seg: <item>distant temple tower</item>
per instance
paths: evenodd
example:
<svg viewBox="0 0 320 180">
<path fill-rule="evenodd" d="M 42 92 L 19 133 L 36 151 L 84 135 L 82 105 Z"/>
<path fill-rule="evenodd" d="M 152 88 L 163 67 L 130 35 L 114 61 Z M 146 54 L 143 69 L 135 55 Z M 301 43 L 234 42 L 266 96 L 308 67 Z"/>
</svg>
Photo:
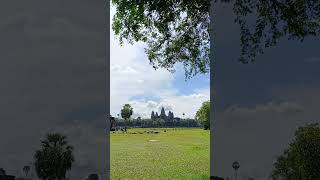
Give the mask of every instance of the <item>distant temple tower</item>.
<svg viewBox="0 0 320 180">
<path fill-rule="evenodd" d="M 162 107 L 161 109 L 160 118 L 164 120 L 166 119 L 166 116 L 164 108 Z"/>
<path fill-rule="evenodd" d="M 162 106 L 161 111 L 159 116 L 157 111 L 156 114 L 153 110 L 151 113 L 151 119 L 154 120 L 159 118 L 164 120 L 168 126 L 169 125 L 172 124 L 174 119 L 174 116 L 173 112 L 169 111 L 167 116 L 164 109 L 164 106 L 163 108 Z"/>
</svg>

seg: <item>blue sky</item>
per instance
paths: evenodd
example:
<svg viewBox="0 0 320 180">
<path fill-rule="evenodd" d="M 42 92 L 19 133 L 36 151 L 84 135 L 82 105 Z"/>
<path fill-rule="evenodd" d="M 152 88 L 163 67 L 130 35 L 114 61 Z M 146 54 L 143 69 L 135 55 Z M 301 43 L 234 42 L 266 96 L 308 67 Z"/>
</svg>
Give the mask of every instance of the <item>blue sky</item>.
<svg viewBox="0 0 320 180">
<path fill-rule="evenodd" d="M 194 90 L 195 89 L 201 89 L 208 88 L 210 84 L 210 77 L 209 73 L 205 74 L 199 74 L 196 76 L 190 79 L 186 80 L 185 77 L 183 69 L 184 68 L 180 65 L 176 67 L 176 73 L 174 74 L 174 78 L 173 82 L 175 86 L 179 91 L 180 94 L 191 94 Z"/>
</svg>

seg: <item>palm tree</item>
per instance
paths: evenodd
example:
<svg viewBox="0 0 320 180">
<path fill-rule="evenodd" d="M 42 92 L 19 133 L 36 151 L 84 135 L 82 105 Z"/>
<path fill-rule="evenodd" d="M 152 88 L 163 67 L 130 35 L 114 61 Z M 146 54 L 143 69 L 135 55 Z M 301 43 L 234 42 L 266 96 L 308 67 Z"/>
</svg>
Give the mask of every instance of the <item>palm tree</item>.
<svg viewBox="0 0 320 180">
<path fill-rule="evenodd" d="M 67 144 L 66 136 L 56 133 L 51 134 L 47 134 L 46 139 L 41 142 L 41 150 L 37 150 L 34 156 L 35 161 L 34 163 L 36 172 L 39 178 L 43 180 L 65 180 L 65 176 L 67 171 L 71 169 L 74 158 L 72 151 L 73 151 L 73 147 Z"/>
</svg>

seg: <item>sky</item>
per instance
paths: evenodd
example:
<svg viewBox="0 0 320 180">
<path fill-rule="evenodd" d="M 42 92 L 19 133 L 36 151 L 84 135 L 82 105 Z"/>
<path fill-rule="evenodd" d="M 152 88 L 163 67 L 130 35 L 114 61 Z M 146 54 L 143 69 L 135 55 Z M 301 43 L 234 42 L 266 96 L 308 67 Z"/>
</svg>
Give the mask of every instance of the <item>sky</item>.
<svg viewBox="0 0 320 180">
<path fill-rule="evenodd" d="M 4 168 L 7 173 L 19 176 L 23 175 L 22 167 L 33 162 L 34 152 L 40 148 L 40 142 L 47 133 L 57 132 L 66 135 L 74 150 L 76 160 L 72 169 L 67 175 L 72 179 L 83 179 L 90 173 L 99 173 L 103 180 L 106 163 L 106 132 L 105 112 L 108 107 L 113 114 L 120 112 L 119 110 L 124 103 L 130 103 L 139 115 L 148 117 L 152 110 L 156 110 L 162 105 L 174 112 L 177 117 L 183 112 L 189 117 L 193 117 L 195 112 L 204 100 L 208 100 L 209 86 L 208 76 L 195 78 L 185 83 L 183 71 L 173 74 L 163 71 L 154 71 L 147 62 L 141 45 L 118 47 L 118 41 L 111 37 L 111 85 L 111 103 L 110 107 L 105 100 L 107 96 L 105 88 L 107 75 L 106 70 L 106 16 L 105 1 L 99 0 L 90 1 L 64 0 L 51 1 L 47 0 L 32 0 L 27 2 L 16 0 L 2 0 L 0 4 L 0 64 L 0 80 L 1 84 L 0 118 L 3 125 L 0 126 L 0 140 L 1 144 L 0 153 L 0 167 Z M 35 178 L 34 168 L 31 172 Z M 192 82 L 197 87 L 191 87 Z"/>
<path fill-rule="evenodd" d="M 133 118 L 139 117 L 146 118 L 150 118 L 152 110 L 153 111 L 160 113 L 161 106 L 165 108 L 167 114 L 169 110 L 174 112 L 175 116 L 180 117 L 185 113 L 185 118 L 194 118 L 197 110 L 198 110 L 203 102 L 210 99 L 210 85 L 209 74 L 200 75 L 189 80 L 185 79 L 183 68 L 181 64 L 176 64 L 176 73 L 171 73 L 163 69 L 154 70 L 149 61 L 144 51 L 146 45 L 142 43 L 136 43 L 132 45 L 127 43 L 120 47 L 119 40 L 111 29 L 110 45 L 111 51 L 110 61 L 111 67 L 110 71 L 111 83 L 110 82 L 111 98 L 110 111 L 112 116 L 117 117 L 117 113 L 119 115 L 124 104 L 129 103 L 133 108 Z M 114 6 L 111 10 L 111 24 L 112 22 L 112 18 L 115 12 Z"/>
<path fill-rule="evenodd" d="M 319 122 L 320 82 L 320 54 L 319 50 L 320 44 L 319 37 L 313 38 L 307 37 L 304 42 L 290 41 L 284 38 L 274 47 L 265 50 L 264 54 L 257 57 L 256 62 L 251 64 L 242 64 L 236 61 L 240 54 L 239 43 L 239 26 L 233 22 L 234 17 L 231 4 L 218 4 L 214 7 L 214 33 L 215 57 L 214 82 L 215 102 L 213 145 L 214 170 L 215 174 L 224 177 L 234 178 L 234 173 L 231 166 L 233 161 L 240 161 L 239 175 L 238 179 L 245 180 L 250 176 L 257 180 L 265 180 L 269 178 L 275 158 L 282 154 L 294 137 L 294 132 L 298 127 L 306 124 Z"/>
<path fill-rule="evenodd" d="M 185 83 L 183 71 L 172 74 L 162 70 L 154 71 L 145 57 L 142 44 L 120 46 L 111 33 L 111 106 L 106 103 L 105 83 L 106 77 L 105 61 L 107 44 L 105 31 L 106 12 L 103 0 L 82 1 L 76 0 L 63 1 L 33 0 L 28 1 L 16 0 L 1 0 L 0 5 L 0 80 L 1 84 L 0 93 L 0 143 L 0 167 L 4 168 L 8 174 L 22 175 L 22 167 L 33 161 L 33 154 L 40 146 L 40 141 L 47 132 L 60 132 L 66 135 L 75 149 L 75 164 L 68 176 L 72 179 L 82 179 L 90 173 L 104 171 L 105 165 L 106 137 L 105 130 L 105 109 L 110 108 L 112 114 L 117 114 L 124 103 L 131 103 L 135 112 L 142 116 L 149 116 L 151 110 L 156 110 L 162 105 L 172 109 L 178 117 L 183 112 L 192 117 L 202 101 L 208 100 L 209 88 L 208 75 L 197 77 Z M 213 91 L 215 95 L 214 130 L 214 165 L 215 175 L 233 177 L 231 165 L 234 160 L 240 161 L 239 180 L 252 176 L 257 180 L 268 179 L 275 157 L 282 153 L 292 139 L 296 128 L 309 122 L 319 122 L 320 82 L 320 65 L 319 38 L 308 38 L 302 43 L 284 39 L 275 47 L 266 50 L 264 55 L 258 57 L 256 63 L 244 65 L 237 62 L 239 54 L 239 35 L 238 27 L 233 20 L 232 6 L 218 3 L 215 7 L 214 32 L 215 75 Z"/>
<path fill-rule="evenodd" d="M 106 73 L 106 50 L 107 46 L 105 29 L 106 15 L 105 2 L 100 0 L 88 1 L 72 0 L 68 1 L 60 0 L 53 1 L 45 0 L 32 0 L 28 1 L 12 0 L 2 0 L 0 4 L 0 80 L 1 84 L 0 93 L 0 122 L 0 167 L 5 169 L 7 173 L 19 176 L 23 174 L 22 167 L 33 162 L 34 152 L 40 148 L 40 141 L 44 138 L 46 133 L 58 132 L 67 136 L 69 142 L 74 148 L 76 162 L 68 175 L 72 179 L 83 179 L 90 173 L 101 172 L 105 169 L 106 133 L 105 112 L 107 108 L 105 87 Z M 30 171 L 35 175 L 34 168 Z"/>
</svg>

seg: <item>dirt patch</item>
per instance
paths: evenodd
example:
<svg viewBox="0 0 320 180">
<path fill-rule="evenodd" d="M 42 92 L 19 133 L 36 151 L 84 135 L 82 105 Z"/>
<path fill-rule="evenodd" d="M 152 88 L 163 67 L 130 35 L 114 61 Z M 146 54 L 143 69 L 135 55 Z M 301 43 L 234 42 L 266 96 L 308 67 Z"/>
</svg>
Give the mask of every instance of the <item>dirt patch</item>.
<svg viewBox="0 0 320 180">
<path fill-rule="evenodd" d="M 160 140 L 149 140 L 149 142 L 158 142 Z"/>
</svg>

